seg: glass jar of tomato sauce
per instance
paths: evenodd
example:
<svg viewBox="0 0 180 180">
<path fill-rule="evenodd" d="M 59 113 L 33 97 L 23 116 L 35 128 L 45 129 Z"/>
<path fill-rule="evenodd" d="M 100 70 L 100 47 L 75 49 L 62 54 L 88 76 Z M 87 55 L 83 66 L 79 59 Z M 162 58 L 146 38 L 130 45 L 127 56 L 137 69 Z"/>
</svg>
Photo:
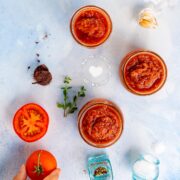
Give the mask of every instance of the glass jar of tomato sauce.
<svg viewBox="0 0 180 180">
<path fill-rule="evenodd" d="M 121 135 L 123 130 L 124 124 L 123 116 L 121 110 L 112 102 L 108 100 L 104 99 L 93 99 L 84 105 L 80 111 L 78 115 L 78 125 L 80 134 L 84 141 L 88 143 L 88 144 L 98 148 L 102 148 L 107 147 L 113 144 L 119 139 Z"/>
<path fill-rule="evenodd" d="M 106 11 L 99 7 L 95 6 L 85 6 L 76 11 L 73 16 L 71 20 L 70 26 L 71 32 L 75 40 L 80 44 L 87 47 L 95 47 L 100 45 L 106 41 L 110 35 L 112 30 L 112 22 L 110 17 Z"/>
<path fill-rule="evenodd" d="M 167 69 L 166 65 L 164 61 L 159 55 L 154 52 L 146 50 L 137 50 L 131 52 L 124 57 L 120 66 L 120 72 L 119 70 L 121 80 L 122 80 L 126 88 L 131 92 L 138 95 L 149 95 L 154 93 L 160 90 L 163 86 L 166 80 L 167 76 Z"/>
</svg>

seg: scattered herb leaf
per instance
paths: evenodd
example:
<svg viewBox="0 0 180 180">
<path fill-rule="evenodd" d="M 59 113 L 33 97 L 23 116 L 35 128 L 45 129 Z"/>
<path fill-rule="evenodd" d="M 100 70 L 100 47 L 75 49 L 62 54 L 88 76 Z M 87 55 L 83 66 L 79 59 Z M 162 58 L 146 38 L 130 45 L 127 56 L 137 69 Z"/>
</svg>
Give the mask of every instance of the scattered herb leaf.
<svg viewBox="0 0 180 180">
<path fill-rule="evenodd" d="M 70 83 L 72 80 L 70 77 L 66 76 L 64 80 L 65 85 L 66 84 L 70 84 Z"/>
<path fill-rule="evenodd" d="M 48 34 L 46 32 L 43 38 L 43 40 L 47 39 L 48 38 Z"/>
</svg>

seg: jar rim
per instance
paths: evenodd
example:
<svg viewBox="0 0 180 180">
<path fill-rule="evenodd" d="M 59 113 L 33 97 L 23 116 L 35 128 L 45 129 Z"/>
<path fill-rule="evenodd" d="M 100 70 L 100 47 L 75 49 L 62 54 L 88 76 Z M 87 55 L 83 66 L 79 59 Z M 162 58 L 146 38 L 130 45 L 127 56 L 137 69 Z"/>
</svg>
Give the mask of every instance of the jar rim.
<svg viewBox="0 0 180 180">
<path fill-rule="evenodd" d="M 158 165 L 160 164 L 160 162 L 158 158 L 151 154 L 145 154 L 141 156 L 143 157 L 142 158 L 148 162 Z"/>
<path fill-rule="evenodd" d="M 123 132 L 124 128 L 124 118 L 121 109 L 114 103 L 113 102 L 106 99 L 100 98 L 94 98 L 86 103 L 81 109 L 78 115 L 78 126 L 79 132 L 83 140 L 88 144 L 97 148 L 105 148 L 110 146 L 117 142 L 120 138 Z M 120 130 L 117 135 L 114 139 L 106 143 L 104 143 L 100 144 L 92 141 L 87 138 L 84 134 L 81 128 L 81 126 L 83 119 L 84 115 L 88 112 L 87 111 L 96 106 L 98 106 L 99 105 L 105 105 L 111 107 L 118 115 L 120 119 L 119 120 L 121 124 L 121 126 Z"/>
<path fill-rule="evenodd" d="M 164 85 L 167 79 L 168 71 L 166 64 L 163 58 L 155 52 L 154 52 L 150 50 L 142 49 L 138 49 L 133 51 L 132 51 L 127 54 L 122 60 L 121 64 L 120 65 L 119 71 L 120 73 L 120 77 L 122 77 L 122 81 L 127 90 L 128 90 L 133 93 L 137 95 L 144 96 L 153 94 L 160 90 Z M 137 90 L 133 88 L 129 85 L 128 85 L 125 74 L 126 69 L 127 65 L 132 59 L 133 58 L 142 54 L 148 54 L 152 56 L 156 57 L 161 64 L 163 69 L 164 75 L 162 79 L 161 78 L 161 83 L 155 88 L 151 90 L 141 91 Z"/>
<path fill-rule="evenodd" d="M 71 19 L 70 24 L 70 30 L 73 37 L 76 41 L 78 43 L 83 46 L 90 48 L 94 48 L 101 45 L 101 44 L 105 43 L 105 42 L 110 36 L 111 35 L 113 26 L 112 21 L 110 16 L 107 12 L 107 11 L 102 8 L 98 6 L 92 5 L 81 6 L 78 10 L 76 10 Z M 100 41 L 96 43 L 92 44 L 89 44 L 84 42 L 78 38 L 74 31 L 74 24 L 77 17 L 81 12 L 87 10 L 87 9 L 91 9 L 98 10 L 106 19 L 108 23 L 108 28 L 109 28 L 107 32 L 105 37 Z"/>
</svg>

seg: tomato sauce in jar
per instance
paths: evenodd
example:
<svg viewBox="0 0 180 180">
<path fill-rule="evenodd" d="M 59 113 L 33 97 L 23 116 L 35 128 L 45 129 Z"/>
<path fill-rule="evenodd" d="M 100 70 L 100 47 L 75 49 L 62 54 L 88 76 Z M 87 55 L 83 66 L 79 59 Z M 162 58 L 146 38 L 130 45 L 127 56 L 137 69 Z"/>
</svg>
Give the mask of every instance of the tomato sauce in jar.
<svg viewBox="0 0 180 180">
<path fill-rule="evenodd" d="M 136 94 L 142 95 L 146 95 L 154 93 L 160 89 L 164 84 L 167 76 L 167 69 L 165 64 L 161 57 L 156 54 L 156 53 L 148 51 L 136 51 L 127 55 L 124 59 L 125 62 L 123 68 L 123 77 L 125 84 L 130 91 Z"/>
<path fill-rule="evenodd" d="M 119 138 L 122 132 L 123 128 L 123 117 L 121 112 L 114 103 L 104 99 L 94 99 L 85 105 L 81 110 L 78 117 L 79 123 L 79 130 L 82 137 L 87 143 L 93 146 L 101 148 L 102 147 L 106 147 L 111 145 L 116 142 Z"/>
<path fill-rule="evenodd" d="M 76 41 L 82 45 L 89 47 L 92 47 L 97 46 L 103 43 L 109 36 L 112 30 L 112 25 L 111 20 L 108 14 L 102 9 L 98 7 L 94 6 L 85 6 L 77 11 L 74 15 L 71 21 L 71 30 L 72 34 Z"/>
</svg>

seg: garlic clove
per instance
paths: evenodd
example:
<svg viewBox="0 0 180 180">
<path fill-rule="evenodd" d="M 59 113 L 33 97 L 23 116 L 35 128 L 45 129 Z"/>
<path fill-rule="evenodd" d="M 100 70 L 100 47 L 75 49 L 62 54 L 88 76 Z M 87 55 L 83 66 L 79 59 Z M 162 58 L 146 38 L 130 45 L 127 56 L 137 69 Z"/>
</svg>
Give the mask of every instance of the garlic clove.
<svg viewBox="0 0 180 180">
<path fill-rule="evenodd" d="M 145 28 L 157 28 L 158 24 L 154 13 L 152 9 L 147 8 L 143 10 L 139 13 L 139 19 L 138 21 L 139 25 Z"/>
</svg>

